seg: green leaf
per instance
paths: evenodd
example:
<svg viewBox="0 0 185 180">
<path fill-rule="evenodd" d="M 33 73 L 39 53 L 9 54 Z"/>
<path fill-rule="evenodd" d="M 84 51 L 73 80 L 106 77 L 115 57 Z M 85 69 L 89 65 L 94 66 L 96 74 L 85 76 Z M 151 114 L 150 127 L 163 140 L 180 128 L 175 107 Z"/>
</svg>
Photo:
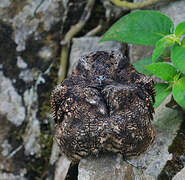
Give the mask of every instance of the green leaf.
<svg viewBox="0 0 185 180">
<path fill-rule="evenodd" d="M 172 91 L 173 96 L 175 100 L 181 107 L 185 109 L 185 77 L 183 77 L 177 81 L 174 85 Z"/>
<path fill-rule="evenodd" d="M 141 11 L 136 11 L 124 16 L 113 25 L 104 35 L 100 41 L 114 40 L 133 44 L 144 45 L 149 45 L 154 46 L 158 40 L 167 35 L 172 33 L 174 29 L 174 27 L 173 23 L 170 18 L 156 11 L 148 10 L 139 10 Z"/>
<path fill-rule="evenodd" d="M 176 28 L 175 31 L 175 35 L 179 36 L 180 35 L 185 35 L 185 21 L 180 23 L 179 23 Z"/>
<path fill-rule="evenodd" d="M 169 84 L 165 83 L 159 83 L 155 84 L 155 92 L 156 90 L 155 102 L 154 107 L 157 108 L 165 99 L 170 93 L 171 91 L 172 90 L 168 88 Z"/>
<path fill-rule="evenodd" d="M 156 43 L 156 47 L 153 52 L 152 57 L 152 62 L 156 62 L 157 59 L 162 55 L 163 55 L 165 48 L 172 46 L 175 42 L 173 38 L 172 39 L 172 35 L 168 35 L 166 36 L 161 39 Z"/>
<path fill-rule="evenodd" d="M 145 58 L 134 63 L 133 65 L 134 67 L 138 72 L 149 76 L 153 74 L 145 68 L 145 66 L 151 64 L 152 62 L 152 57 L 147 57 L 149 58 Z"/>
<path fill-rule="evenodd" d="M 176 69 L 171 65 L 167 63 L 161 62 L 157 63 L 151 64 L 147 66 L 146 65 L 146 69 L 148 69 L 150 71 L 156 76 L 164 80 L 169 81 L 173 81 L 173 77 L 177 74 Z"/>
<path fill-rule="evenodd" d="M 181 46 L 184 47 L 185 47 L 185 39 L 184 37 L 181 41 Z"/>
<path fill-rule="evenodd" d="M 175 45 L 174 47 L 173 45 L 171 56 L 171 60 L 176 68 L 178 69 L 183 73 L 185 73 L 185 47 L 183 46 Z"/>
<path fill-rule="evenodd" d="M 181 74 L 180 72 L 178 73 L 174 76 L 173 80 L 176 81 L 180 78 Z"/>
</svg>

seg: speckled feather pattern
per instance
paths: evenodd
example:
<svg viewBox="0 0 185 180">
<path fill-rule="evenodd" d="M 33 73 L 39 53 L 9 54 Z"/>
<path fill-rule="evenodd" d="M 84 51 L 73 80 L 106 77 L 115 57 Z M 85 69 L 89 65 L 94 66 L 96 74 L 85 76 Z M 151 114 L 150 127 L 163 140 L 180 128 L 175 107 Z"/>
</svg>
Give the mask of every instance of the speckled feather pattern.
<svg viewBox="0 0 185 180">
<path fill-rule="evenodd" d="M 53 116 L 56 123 L 56 129 L 55 138 L 63 153 L 70 159 L 77 162 L 82 157 L 101 152 L 112 152 L 121 153 L 126 158 L 133 156 L 138 156 L 146 151 L 146 150 L 152 143 L 155 136 L 154 129 L 152 125 L 153 115 L 153 105 L 155 93 L 154 88 L 154 84 L 151 78 L 137 72 L 124 56 L 120 53 L 115 51 L 108 52 L 102 51 L 96 51 L 80 58 L 77 66 L 73 71 L 71 76 L 65 80 L 54 89 L 51 95 L 51 105 L 53 112 Z"/>
</svg>

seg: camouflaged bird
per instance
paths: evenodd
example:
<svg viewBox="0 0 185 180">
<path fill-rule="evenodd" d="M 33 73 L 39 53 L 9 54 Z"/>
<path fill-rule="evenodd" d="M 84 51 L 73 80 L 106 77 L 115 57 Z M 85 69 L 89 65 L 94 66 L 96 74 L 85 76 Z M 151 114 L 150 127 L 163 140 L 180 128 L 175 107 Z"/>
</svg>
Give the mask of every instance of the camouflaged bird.
<svg viewBox="0 0 185 180">
<path fill-rule="evenodd" d="M 51 103 L 54 119 L 56 123 L 56 129 L 55 138 L 62 151 L 70 160 L 77 161 L 83 157 L 101 152 L 110 152 L 121 153 L 126 158 L 143 154 L 152 143 L 155 136 L 154 129 L 152 125 L 153 115 L 154 110 L 153 107 L 155 93 L 154 88 L 154 84 L 151 78 L 137 72 L 124 56 L 121 53 L 113 51 L 109 52 L 101 51 L 96 51 L 79 59 L 78 64 L 70 77 L 66 79 L 54 89 L 51 95 Z"/>
</svg>

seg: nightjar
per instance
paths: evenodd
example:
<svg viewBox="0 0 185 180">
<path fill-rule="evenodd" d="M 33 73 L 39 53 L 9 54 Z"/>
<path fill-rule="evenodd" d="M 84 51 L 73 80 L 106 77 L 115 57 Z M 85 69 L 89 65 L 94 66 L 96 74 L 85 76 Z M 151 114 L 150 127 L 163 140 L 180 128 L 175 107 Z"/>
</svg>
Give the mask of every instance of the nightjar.
<svg viewBox="0 0 185 180">
<path fill-rule="evenodd" d="M 101 51 L 96 51 L 80 58 L 78 63 L 71 76 L 66 79 L 53 90 L 51 96 L 51 105 L 56 126 L 55 138 L 63 153 L 70 159 L 74 161 L 78 161 L 83 157 L 93 154 L 97 154 L 101 152 L 110 152 L 121 153 L 126 158 L 134 156 L 138 156 L 146 151 L 149 146 L 153 142 L 155 135 L 154 129 L 152 123 L 154 110 L 153 107 L 155 93 L 154 84 L 151 78 L 137 72 L 124 56 L 120 52 L 114 51 L 109 52 Z"/>
</svg>

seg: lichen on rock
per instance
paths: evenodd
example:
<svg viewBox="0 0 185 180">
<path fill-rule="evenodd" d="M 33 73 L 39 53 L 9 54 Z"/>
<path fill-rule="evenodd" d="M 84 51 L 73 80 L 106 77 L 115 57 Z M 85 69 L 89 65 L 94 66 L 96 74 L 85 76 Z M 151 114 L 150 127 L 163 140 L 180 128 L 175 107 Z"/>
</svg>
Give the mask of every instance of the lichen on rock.
<svg viewBox="0 0 185 180">
<path fill-rule="evenodd" d="M 4 76 L 2 71 L 0 71 L 0 103 L 0 114 L 5 115 L 6 115 L 7 119 L 8 120 L 17 126 L 20 126 L 23 122 L 25 119 L 25 108 L 23 105 L 22 101 L 22 97 L 17 93 L 10 80 Z"/>
</svg>

